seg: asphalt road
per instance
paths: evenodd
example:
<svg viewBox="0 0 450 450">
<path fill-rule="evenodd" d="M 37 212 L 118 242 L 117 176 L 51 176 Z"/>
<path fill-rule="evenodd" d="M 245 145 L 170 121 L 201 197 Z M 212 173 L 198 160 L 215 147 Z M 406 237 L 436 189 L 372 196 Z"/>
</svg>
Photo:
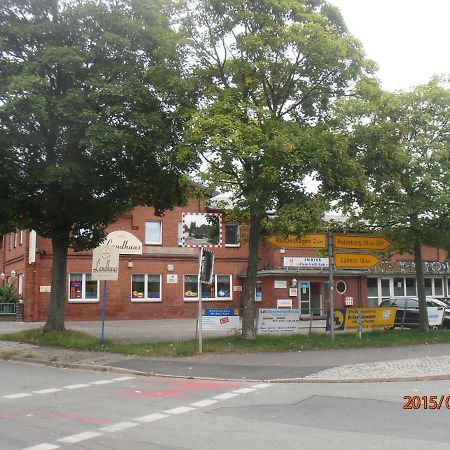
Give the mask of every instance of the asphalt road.
<svg viewBox="0 0 450 450">
<path fill-rule="evenodd" d="M 169 449 L 224 450 L 244 448 L 248 450 L 281 449 L 342 449 L 450 449 L 450 436 L 448 429 L 450 410 L 445 405 L 439 410 L 424 409 L 406 410 L 404 396 L 450 396 L 450 381 L 442 381 L 359 384 L 271 384 L 258 382 L 198 380 L 138 376 L 65 369 L 11 362 L 0 361 L 3 382 L 0 386 L 0 420 L 1 448 L 9 450 L 29 449 L 48 450 L 59 448 L 153 450 Z"/>
</svg>

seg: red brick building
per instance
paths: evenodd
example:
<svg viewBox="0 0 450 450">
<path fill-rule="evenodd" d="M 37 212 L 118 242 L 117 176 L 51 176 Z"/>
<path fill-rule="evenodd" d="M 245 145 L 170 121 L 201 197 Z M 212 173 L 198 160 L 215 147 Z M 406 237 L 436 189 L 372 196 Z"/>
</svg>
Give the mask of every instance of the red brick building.
<svg viewBox="0 0 450 450">
<path fill-rule="evenodd" d="M 198 291 L 197 283 L 199 248 L 207 239 L 215 253 L 215 271 L 213 284 L 202 289 L 203 305 L 207 308 L 240 308 L 242 304 L 242 288 L 246 272 L 248 253 L 245 226 L 229 221 L 220 213 L 208 209 L 202 200 L 193 200 L 185 207 L 167 211 L 163 217 L 154 216 L 152 208 L 138 207 L 109 227 L 108 231 L 127 231 L 142 242 L 142 254 L 124 254 L 120 255 L 119 280 L 107 282 L 107 318 L 111 320 L 193 317 L 197 314 Z M 280 248 L 268 243 L 261 243 L 256 301 L 259 308 L 293 307 L 300 308 L 303 316 L 322 316 L 329 305 L 328 259 L 317 250 Z M 4 236 L 0 241 L 0 269 L 4 284 L 14 279 L 24 304 L 24 317 L 26 321 L 45 321 L 50 298 L 52 249 L 50 241 L 28 231 L 18 231 Z M 384 261 L 373 270 L 338 269 L 334 271 L 334 289 L 335 307 L 356 306 L 375 306 L 384 298 L 396 295 L 416 295 L 413 259 L 411 255 L 397 255 Z M 91 281 L 92 251 L 69 253 L 67 280 L 66 320 L 99 320 L 101 316 L 103 287 L 104 282 Z M 424 247 L 427 296 L 450 297 L 450 276 L 448 252 L 438 249 Z M 218 236 L 197 236 L 195 229 L 200 223 L 190 226 L 188 219 L 197 216 L 202 219 L 207 234 L 213 225 L 218 231 Z"/>
</svg>

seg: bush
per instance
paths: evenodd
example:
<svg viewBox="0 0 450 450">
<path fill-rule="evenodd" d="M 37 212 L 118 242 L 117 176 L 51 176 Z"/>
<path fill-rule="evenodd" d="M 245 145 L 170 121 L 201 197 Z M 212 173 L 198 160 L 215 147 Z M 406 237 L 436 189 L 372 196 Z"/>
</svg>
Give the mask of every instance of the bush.
<svg viewBox="0 0 450 450">
<path fill-rule="evenodd" d="M 9 284 L 4 286 L 0 286 L 0 303 L 15 303 L 19 301 L 19 296 L 14 284 L 15 283 L 11 283 Z"/>
</svg>

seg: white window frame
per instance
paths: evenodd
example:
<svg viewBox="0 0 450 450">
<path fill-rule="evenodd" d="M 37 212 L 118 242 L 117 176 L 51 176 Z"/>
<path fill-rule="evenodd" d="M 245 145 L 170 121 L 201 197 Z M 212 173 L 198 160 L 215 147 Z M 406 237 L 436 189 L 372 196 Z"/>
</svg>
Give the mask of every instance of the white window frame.
<svg viewBox="0 0 450 450">
<path fill-rule="evenodd" d="M 183 246 L 183 222 L 178 222 L 177 235 L 178 242 L 178 246 Z"/>
<path fill-rule="evenodd" d="M 346 293 L 348 289 L 348 285 L 347 282 L 341 279 L 340 279 L 336 281 L 335 289 L 338 294 L 342 295 Z M 343 284 L 344 286 L 343 290 L 339 290 L 338 288 L 338 284 Z"/>
<path fill-rule="evenodd" d="M 96 281 L 97 285 L 97 289 L 96 298 L 86 298 L 86 276 L 92 273 L 70 272 L 68 278 L 68 303 L 99 303 L 100 296 L 99 295 L 100 285 L 99 281 Z M 76 274 L 82 274 L 82 294 L 81 298 L 71 298 L 70 296 L 71 280 L 71 276 Z"/>
<path fill-rule="evenodd" d="M 432 295 L 428 294 L 429 295 L 436 298 L 445 297 L 445 278 L 443 277 L 423 277 L 431 280 L 431 294 Z M 438 279 L 442 280 L 442 293 L 440 294 L 436 294 L 435 282 L 437 278 Z"/>
<path fill-rule="evenodd" d="M 163 236 L 162 221 L 147 220 L 145 223 L 145 244 L 148 245 L 162 245 Z M 149 223 L 158 224 L 159 224 L 159 237 L 160 237 L 159 241 L 153 241 L 147 240 L 147 224 L 151 224 Z"/>
<path fill-rule="evenodd" d="M 136 303 L 158 303 L 162 302 L 162 275 L 157 273 L 133 273 L 131 276 L 131 280 L 130 289 L 131 287 L 130 296 L 131 302 Z M 144 275 L 144 298 L 137 298 L 133 297 L 132 289 L 133 283 L 133 275 Z M 159 298 L 152 297 L 148 297 L 148 276 L 159 276 Z"/>
<path fill-rule="evenodd" d="M 240 247 L 240 242 L 241 228 L 239 224 L 235 224 L 229 223 L 231 224 L 225 224 L 225 239 L 224 237 L 225 243 L 225 247 Z M 237 234 L 238 244 L 228 243 L 226 241 L 227 236 L 226 229 L 227 226 L 236 226 L 238 230 Z"/>
<path fill-rule="evenodd" d="M 256 281 L 255 292 L 255 302 L 262 302 L 262 281 Z M 259 284 L 260 288 L 261 295 L 258 299 L 256 295 L 257 291 L 257 287 Z"/>
<path fill-rule="evenodd" d="M 215 297 L 203 297 L 202 300 L 207 301 L 233 301 L 233 274 L 214 274 L 214 287 Z M 219 276 L 225 276 L 229 277 L 230 296 L 226 297 L 219 297 L 217 294 L 217 280 Z M 198 278 L 198 274 L 185 274 L 183 277 L 183 300 L 186 302 L 198 302 L 198 295 L 195 297 L 185 297 L 185 284 L 186 276 L 194 276 Z"/>
</svg>

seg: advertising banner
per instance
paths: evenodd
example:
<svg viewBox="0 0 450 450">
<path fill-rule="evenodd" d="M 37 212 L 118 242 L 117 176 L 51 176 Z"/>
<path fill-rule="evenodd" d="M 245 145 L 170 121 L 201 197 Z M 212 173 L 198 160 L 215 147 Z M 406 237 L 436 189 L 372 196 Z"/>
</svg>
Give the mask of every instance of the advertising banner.
<svg viewBox="0 0 450 450">
<path fill-rule="evenodd" d="M 227 330 L 227 331 L 240 328 L 240 322 L 239 311 L 238 309 L 224 308 L 213 308 L 209 309 L 207 308 L 202 310 L 202 329 L 210 331 L 223 330 Z"/>
<path fill-rule="evenodd" d="M 358 329 L 361 323 L 363 329 L 393 327 L 396 313 L 396 309 L 391 307 L 381 308 L 355 308 L 335 309 L 334 314 L 334 330 L 336 331 Z M 327 331 L 330 331 L 329 309 L 328 311 L 327 320 Z"/>
<path fill-rule="evenodd" d="M 257 334 L 287 334 L 298 333 L 300 328 L 300 309 L 258 309 L 257 328 Z"/>
</svg>

